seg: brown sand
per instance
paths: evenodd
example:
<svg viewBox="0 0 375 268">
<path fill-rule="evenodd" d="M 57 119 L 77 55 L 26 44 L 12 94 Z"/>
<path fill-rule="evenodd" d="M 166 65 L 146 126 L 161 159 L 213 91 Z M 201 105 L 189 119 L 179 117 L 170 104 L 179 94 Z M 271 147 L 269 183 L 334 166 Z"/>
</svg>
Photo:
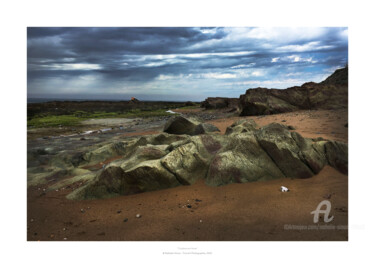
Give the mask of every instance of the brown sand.
<svg viewBox="0 0 375 268">
<path fill-rule="evenodd" d="M 257 182 L 241 184 L 233 184 L 220 187 L 210 187 L 199 181 L 193 185 L 102 200 L 70 201 L 64 198 L 69 189 L 40 196 L 42 191 L 35 188 L 29 189 L 28 206 L 28 240 L 74 240 L 129 240 L 158 241 L 189 241 L 193 240 L 216 241 L 287 240 L 348 240 L 347 230 L 292 230 L 284 229 L 284 225 L 296 225 L 302 228 L 313 225 L 313 216 L 309 213 L 314 210 L 321 201 L 330 197 L 334 219 L 329 225 L 334 227 L 347 225 L 347 211 L 348 181 L 346 176 L 327 166 L 319 175 L 309 179 L 281 179 L 265 182 Z M 288 187 L 291 192 L 283 193 L 278 190 L 281 185 Z M 321 218 L 319 225 L 326 225 Z M 136 218 L 136 214 L 141 214 L 142 218 Z M 191 204 L 192 208 L 187 208 L 186 204 Z"/>
<path fill-rule="evenodd" d="M 346 110 L 322 110 L 300 111 L 296 112 L 262 116 L 233 117 L 208 121 L 208 122 L 217 126 L 223 135 L 227 127 L 239 119 L 250 118 L 254 120 L 259 126 L 263 126 L 273 122 L 279 123 L 294 127 L 296 132 L 300 133 L 303 137 L 314 138 L 320 137 L 348 143 L 348 128 L 344 126 L 348 121 L 348 111 Z"/>
<path fill-rule="evenodd" d="M 346 227 L 348 223 L 348 176 L 340 173 L 327 165 L 318 175 L 308 179 L 281 179 L 265 182 L 257 182 L 241 184 L 234 184 L 218 187 L 208 187 L 202 180 L 191 186 L 182 186 L 170 189 L 102 200 L 69 201 L 65 197 L 72 189 L 43 193 L 43 186 L 32 187 L 28 189 L 28 217 L 27 240 L 32 241 L 59 241 L 94 240 L 157 241 L 241 241 L 266 240 L 348 240 L 348 230 L 337 230 L 338 227 Z M 303 111 L 301 112 L 258 117 L 251 116 L 260 126 L 273 122 L 277 122 L 294 126 L 299 133 L 306 137 L 320 137 L 348 142 L 347 130 L 344 126 L 347 122 L 347 111 Z M 337 229 L 313 230 L 289 230 L 290 225 L 300 228 L 326 226 L 321 217 L 319 224 L 314 224 L 312 212 L 317 206 L 324 199 L 329 199 L 332 204 L 331 214 L 335 219 L 327 225 Z M 229 118 L 210 121 L 224 133 L 227 126 L 239 118 Z M 288 187 L 291 192 L 283 193 L 278 191 L 281 185 Z M 134 217 L 139 213 L 141 218 Z M 187 208 L 187 203 L 193 207 Z M 124 222 L 125 217 L 128 221 Z"/>
</svg>

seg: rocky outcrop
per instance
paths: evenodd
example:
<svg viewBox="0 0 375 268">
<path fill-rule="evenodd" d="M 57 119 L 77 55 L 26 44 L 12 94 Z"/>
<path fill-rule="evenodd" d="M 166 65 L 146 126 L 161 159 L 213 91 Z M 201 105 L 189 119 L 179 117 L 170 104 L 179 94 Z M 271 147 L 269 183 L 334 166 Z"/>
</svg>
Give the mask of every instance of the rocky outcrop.
<svg viewBox="0 0 375 268">
<path fill-rule="evenodd" d="M 221 132 L 218 128 L 213 125 L 207 123 L 203 123 L 203 122 L 196 118 L 188 118 L 181 116 L 177 116 L 169 119 L 164 127 L 164 132 L 171 134 L 179 134 L 196 135 L 209 133 L 214 132 Z"/>
<path fill-rule="evenodd" d="M 238 103 L 239 99 L 237 98 L 233 98 L 215 97 L 208 97 L 210 98 L 206 98 L 206 100 L 201 103 L 201 107 L 203 108 L 210 109 L 219 109 L 228 108 L 235 109 L 238 107 Z"/>
<path fill-rule="evenodd" d="M 299 87 L 292 87 L 284 90 L 261 88 L 248 89 L 245 94 L 240 96 L 239 105 L 240 115 L 244 116 L 253 115 L 263 115 L 290 112 L 302 109 L 331 109 L 346 108 L 348 105 L 348 69 L 346 66 L 345 68 L 336 70 L 334 73 L 321 83 L 314 83 L 312 82 L 306 83 Z"/>
<path fill-rule="evenodd" d="M 174 187 L 181 185 L 190 185 L 202 178 L 209 186 L 218 186 L 233 183 L 240 183 L 256 181 L 263 181 L 281 178 L 308 178 L 318 173 L 325 165 L 329 165 L 347 174 L 348 160 L 347 144 L 321 139 L 308 139 L 295 132 L 290 132 L 287 126 L 275 123 L 260 128 L 251 120 L 241 120 L 228 127 L 226 135 L 212 134 L 203 134 L 194 136 L 165 134 L 145 136 L 122 143 L 122 149 L 118 151 L 123 157 L 111 163 L 100 170 L 95 177 L 86 184 L 69 194 L 68 198 L 75 199 L 103 198 L 118 195 L 126 195 Z M 105 147 L 106 151 L 111 151 L 112 147 Z"/>
</svg>

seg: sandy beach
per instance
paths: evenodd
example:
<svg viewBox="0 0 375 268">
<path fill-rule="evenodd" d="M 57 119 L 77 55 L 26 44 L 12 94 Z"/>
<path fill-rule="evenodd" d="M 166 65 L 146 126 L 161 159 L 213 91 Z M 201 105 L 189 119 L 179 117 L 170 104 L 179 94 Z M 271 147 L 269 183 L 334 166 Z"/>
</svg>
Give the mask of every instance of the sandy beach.
<svg viewBox="0 0 375 268">
<path fill-rule="evenodd" d="M 208 186 L 201 180 L 190 186 L 183 186 L 162 190 L 100 200 L 71 201 L 65 198 L 74 185 L 58 191 L 43 192 L 43 185 L 28 187 L 27 240 L 32 241 L 97 241 L 117 240 L 124 241 L 251 241 L 312 240 L 316 241 L 325 240 L 348 240 L 348 233 L 346 229 L 348 222 L 348 176 L 327 165 L 318 175 L 308 179 L 294 179 L 286 178 L 263 182 L 255 182 L 212 187 Z M 337 110 L 303 111 L 274 115 L 250 117 L 260 126 L 273 122 L 277 122 L 292 126 L 303 136 L 312 138 L 321 137 L 348 143 L 347 111 Z M 334 220 L 326 225 L 322 218 L 318 224 L 314 224 L 312 212 L 322 200 L 329 200 L 332 204 L 330 215 L 334 216 Z M 233 117 L 208 121 L 215 125 L 225 134 L 225 128 L 240 118 Z M 135 132 L 130 135 L 151 134 L 161 130 L 154 130 L 149 132 Z M 287 186 L 291 191 L 284 193 L 280 192 L 280 186 Z M 316 229 L 306 229 L 313 225 Z"/>
</svg>

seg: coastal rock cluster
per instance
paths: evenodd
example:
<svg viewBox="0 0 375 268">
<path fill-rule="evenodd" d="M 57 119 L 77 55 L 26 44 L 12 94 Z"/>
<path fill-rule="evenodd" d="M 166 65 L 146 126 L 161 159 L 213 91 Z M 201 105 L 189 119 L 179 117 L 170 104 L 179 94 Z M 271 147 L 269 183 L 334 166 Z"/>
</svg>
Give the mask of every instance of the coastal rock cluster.
<svg viewBox="0 0 375 268">
<path fill-rule="evenodd" d="M 346 108 L 348 105 L 348 67 L 337 70 L 330 76 L 327 79 L 320 83 L 309 82 L 299 86 L 288 88 L 284 90 L 261 88 L 248 89 L 245 94 L 241 95 L 239 101 L 239 110 L 241 116 L 256 115 L 264 115 L 281 113 L 307 109 L 333 109 Z"/>
<path fill-rule="evenodd" d="M 308 178 L 318 173 L 325 165 L 329 165 L 344 173 L 347 173 L 348 163 L 348 149 L 347 144 L 329 140 L 304 138 L 296 132 L 290 131 L 287 126 L 275 122 L 260 128 L 250 119 L 237 121 L 227 128 L 225 135 L 207 132 L 203 134 L 195 135 L 190 123 L 197 122 L 191 119 L 177 117 L 165 125 L 165 131 L 169 131 L 174 124 L 178 125 L 179 134 L 163 133 L 138 137 L 133 137 L 107 144 L 101 147 L 74 155 L 57 154 L 47 163 L 52 167 L 58 168 L 59 172 L 72 177 L 65 184 L 82 181 L 82 185 L 70 193 L 67 197 L 71 199 L 83 199 L 104 198 L 119 195 L 126 195 L 174 187 L 181 185 L 190 185 L 202 178 L 208 186 L 219 186 L 231 183 L 242 183 L 256 181 L 264 181 L 286 177 L 291 178 Z M 101 165 L 95 169 L 89 169 L 110 158 L 115 159 L 106 165 Z M 60 182 L 59 187 L 65 185 Z M 186 131 L 182 133 L 185 125 Z"/>
</svg>

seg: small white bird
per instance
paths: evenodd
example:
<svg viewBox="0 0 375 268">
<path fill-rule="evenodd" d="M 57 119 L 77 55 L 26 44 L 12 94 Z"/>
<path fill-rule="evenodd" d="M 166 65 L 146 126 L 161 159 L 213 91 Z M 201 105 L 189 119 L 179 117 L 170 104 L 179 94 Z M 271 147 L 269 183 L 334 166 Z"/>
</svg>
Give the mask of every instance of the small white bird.
<svg viewBox="0 0 375 268">
<path fill-rule="evenodd" d="M 289 192 L 289 189 L 287 187 L 283 186 L 282 185 L 280 189 L 282 193 L 283 192 Z"/>
</svg>

